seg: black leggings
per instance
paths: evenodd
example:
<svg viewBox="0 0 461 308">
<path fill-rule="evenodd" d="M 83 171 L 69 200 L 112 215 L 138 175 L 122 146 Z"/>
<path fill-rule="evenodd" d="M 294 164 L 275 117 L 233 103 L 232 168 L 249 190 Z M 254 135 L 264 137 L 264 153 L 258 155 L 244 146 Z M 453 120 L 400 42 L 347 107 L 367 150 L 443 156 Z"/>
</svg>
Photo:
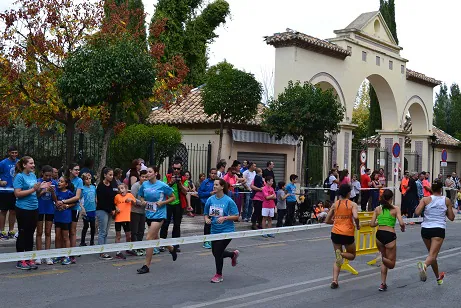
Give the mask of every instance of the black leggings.
<svg viewBox="0 0 461 308">
<path fill-rule="evenodd" d="M 223 259 L 226 258 L 232 258 L 234 255 L 234 253 L 229 251 L 225 250 L 228 245 L 231 241 L 231 239 L 225 239 L 223 240 L 213 241 L 212 244 L 212 251 L 213 255 L 215 258 L 216 270 L 216 274 L 221 275 L 222 275 L 223 263 Z"/>
<path fill-rule="evenodd" d="M 91 228 L 90 233 L 90 245 L 94 245 L 95 229 L 96 231 L 95 223 L 95 219 L 93 219 L 89 221 L 85 219 L 83 219 L 83 223 L 84 223 L 81 235 L 81 244 L 85 244 L 86 239 L 86 235 L 89 227 Z"/>
<path fill-rule="evenodd" d="M 131 234 L 131 238 L 132 242 L 138 241 L 142 241 L 144 236 L 145 230 L 146 218 L 145 214 L 131 212 L 130 221 Z"/>
<path fill-rule="evenodd" d="M 286 215 L 285 226 L 293 226 L 295 219 L 295 211 L 296 203 L 295 201 L 291 201 L 286 203 L 287 204 Z"/>
<path fill-rule="evenodd" d="M 172 216 L 173 218 L 173 223 L 172 238 L 176 238 L 180 237 L 180 228 L 183 212 L 183 208 L 182 210 L 181 204 L 173 205 L 169 205 L 168 203 L 167 208 L 167 216 L 161 228 L 160 232 L 160 236 L 163 240 L 167 238 L 168 230 L 171 219 Z"/>
<path fill-rule="evenodd" d="M 262 201 L 257 200 L 253 200 L 253 211 L 251 219 L 251 221 L 253 225 L 257 223 L 259 224 L 257 225 L 261 225 L 262 219 Z"/>
<path fill-rule="evenodd" d="M 211 234 L 211 224 L 206 224 L 205 222 L 204 227 L 204 235 L 208 235 Z"/>
<path fill-rule="evenodd" d="M 34 210 L 27 210 L 16 207 L 16 216 L 18 224 L 18 228 L 19 234 L 16 243 L 16 248 L 17 252 L 33 251 L 34 235 L 36 229 L 38 218 L 38 209 Z"/>
</svg>

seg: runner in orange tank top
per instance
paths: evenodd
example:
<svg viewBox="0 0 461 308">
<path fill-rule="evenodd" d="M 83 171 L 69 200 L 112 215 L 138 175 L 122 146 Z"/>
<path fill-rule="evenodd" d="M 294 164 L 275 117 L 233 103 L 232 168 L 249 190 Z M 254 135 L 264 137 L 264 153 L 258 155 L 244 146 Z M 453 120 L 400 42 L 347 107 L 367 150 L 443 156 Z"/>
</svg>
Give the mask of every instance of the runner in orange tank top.
<svg viewBox="0 0 461 308">
<path fill-rule="evenodd" d="M 328 224 L 333 224 L 331 236 L 336 257 L 336 260 L 333 266 L 333 280 L 330 288 L 335 289 L 339 287 L 338 282 L 339 273 L 343 262 L 343 258 L 350 260 L 354 260 L 356 255 L 355 239 L 354 238 L 355 228 L 360 229 L 358 215 L 357 204 L 349 200 L 350 199 L 351 185 L 345 184 L 340 186 L 338 191 L 340 199 L 331 207 L 325 222 Z M 343 245 L 346 251 L 343 253 Z"/>
</svg>

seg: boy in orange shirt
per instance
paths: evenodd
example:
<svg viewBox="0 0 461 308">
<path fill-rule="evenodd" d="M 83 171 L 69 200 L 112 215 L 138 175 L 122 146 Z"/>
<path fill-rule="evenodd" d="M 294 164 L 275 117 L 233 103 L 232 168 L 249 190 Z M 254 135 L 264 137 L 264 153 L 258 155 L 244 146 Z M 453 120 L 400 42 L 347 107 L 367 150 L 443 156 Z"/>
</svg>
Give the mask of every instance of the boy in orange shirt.
<svg viewBox="0 0 461 308">
<path fill-rule="evenodd" d="M 126 237 L 126 242 L 131 242 L 130 218 L 131 216 L 131 206 L 136 204 L 136 198 L 130 193 L 128 193 L 128 188 L 126 184 L 122 183 L 118 185 L 119 192 L 120 193 L 116 195 L 114 200 L 116 208 L 115 211 L 115 217 L 116 243 L 120 243 L 121 237 L 121 231 L 122 226 Z M 116 258 L 121 259 L 126 259 L 126 258 L 121 251 L 117 251 Z M 126 250 L 127 254 L 136 255 L 135 253 L 130 250 Z"/>
</svg>

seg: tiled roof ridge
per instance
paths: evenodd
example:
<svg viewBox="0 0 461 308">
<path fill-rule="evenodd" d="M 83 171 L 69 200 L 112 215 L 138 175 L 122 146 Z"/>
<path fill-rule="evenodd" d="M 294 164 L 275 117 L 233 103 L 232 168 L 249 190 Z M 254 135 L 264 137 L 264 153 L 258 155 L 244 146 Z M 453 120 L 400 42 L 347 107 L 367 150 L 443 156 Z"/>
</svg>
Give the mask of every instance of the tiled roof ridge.
<svg viewBox="0 0 461 308">
<path fill-rule="evenodd" d="M 441 85 L 442 82 L 436 79 L 425 75 L 425 74 L 414 71 L 407 68 L 406 70 L 406 74 L 407 80 L 415 80 L 415 81 L 419 80 L 424 82 L 425 83 L 435 86 Z"/>
</svg>

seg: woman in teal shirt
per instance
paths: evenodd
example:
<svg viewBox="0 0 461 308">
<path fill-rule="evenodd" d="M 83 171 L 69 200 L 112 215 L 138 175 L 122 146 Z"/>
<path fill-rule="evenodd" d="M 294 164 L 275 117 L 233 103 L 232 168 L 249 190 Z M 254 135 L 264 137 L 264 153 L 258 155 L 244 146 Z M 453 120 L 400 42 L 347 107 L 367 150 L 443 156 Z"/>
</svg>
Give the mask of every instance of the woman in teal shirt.
<svg viewBox="0 0 461 308">
<path fill-rule="evenodd" d="M 26 155 L 17 162 L 15 170 L 16 174 L 13 183 L 14 193 L 16 197 L 16 218 L 17 218 L 19 234 L 16 243 L 16 248 L 17 252 L 33 251 L 34 235 L 38 219 L 38 200 L 36 192 L 41 189 L 48 189 L 52 182 L 46 182 L 38 183 L 34 173 L 35 169 L 34 159 Z M 18 261 L 16 267 L 23 270 L 37 269 L 38 268 L 34 261 L 35 260 L 23 261 Z"/>
<path fill-rule="evenodd" d="M 228 195 L 228 183 L 222 179 L 218 179 L 214 181 L 214 190 L 215 194 L 208 199 L 206 203 L 204 212 L 206 224 L 211 224 L 211 234 L 229 233 L 235 231 L 234 222 L 239 220 L 239 214 L 237 206 L 233 200 Z M 224 239 L 222 240 L 217 240 L 212 242 L 212 252 L 215 258 L 216 270 L 216 275 L 211 280 L 212 283 L 218 283 L 223 281 L 222 272 L 224 258 L 232 258 L 232 266 L 236 266 L 239 253 L 238 249 L 232 252 L 226 250 L 226 248 L 232 239 Z"/>
</svg>

